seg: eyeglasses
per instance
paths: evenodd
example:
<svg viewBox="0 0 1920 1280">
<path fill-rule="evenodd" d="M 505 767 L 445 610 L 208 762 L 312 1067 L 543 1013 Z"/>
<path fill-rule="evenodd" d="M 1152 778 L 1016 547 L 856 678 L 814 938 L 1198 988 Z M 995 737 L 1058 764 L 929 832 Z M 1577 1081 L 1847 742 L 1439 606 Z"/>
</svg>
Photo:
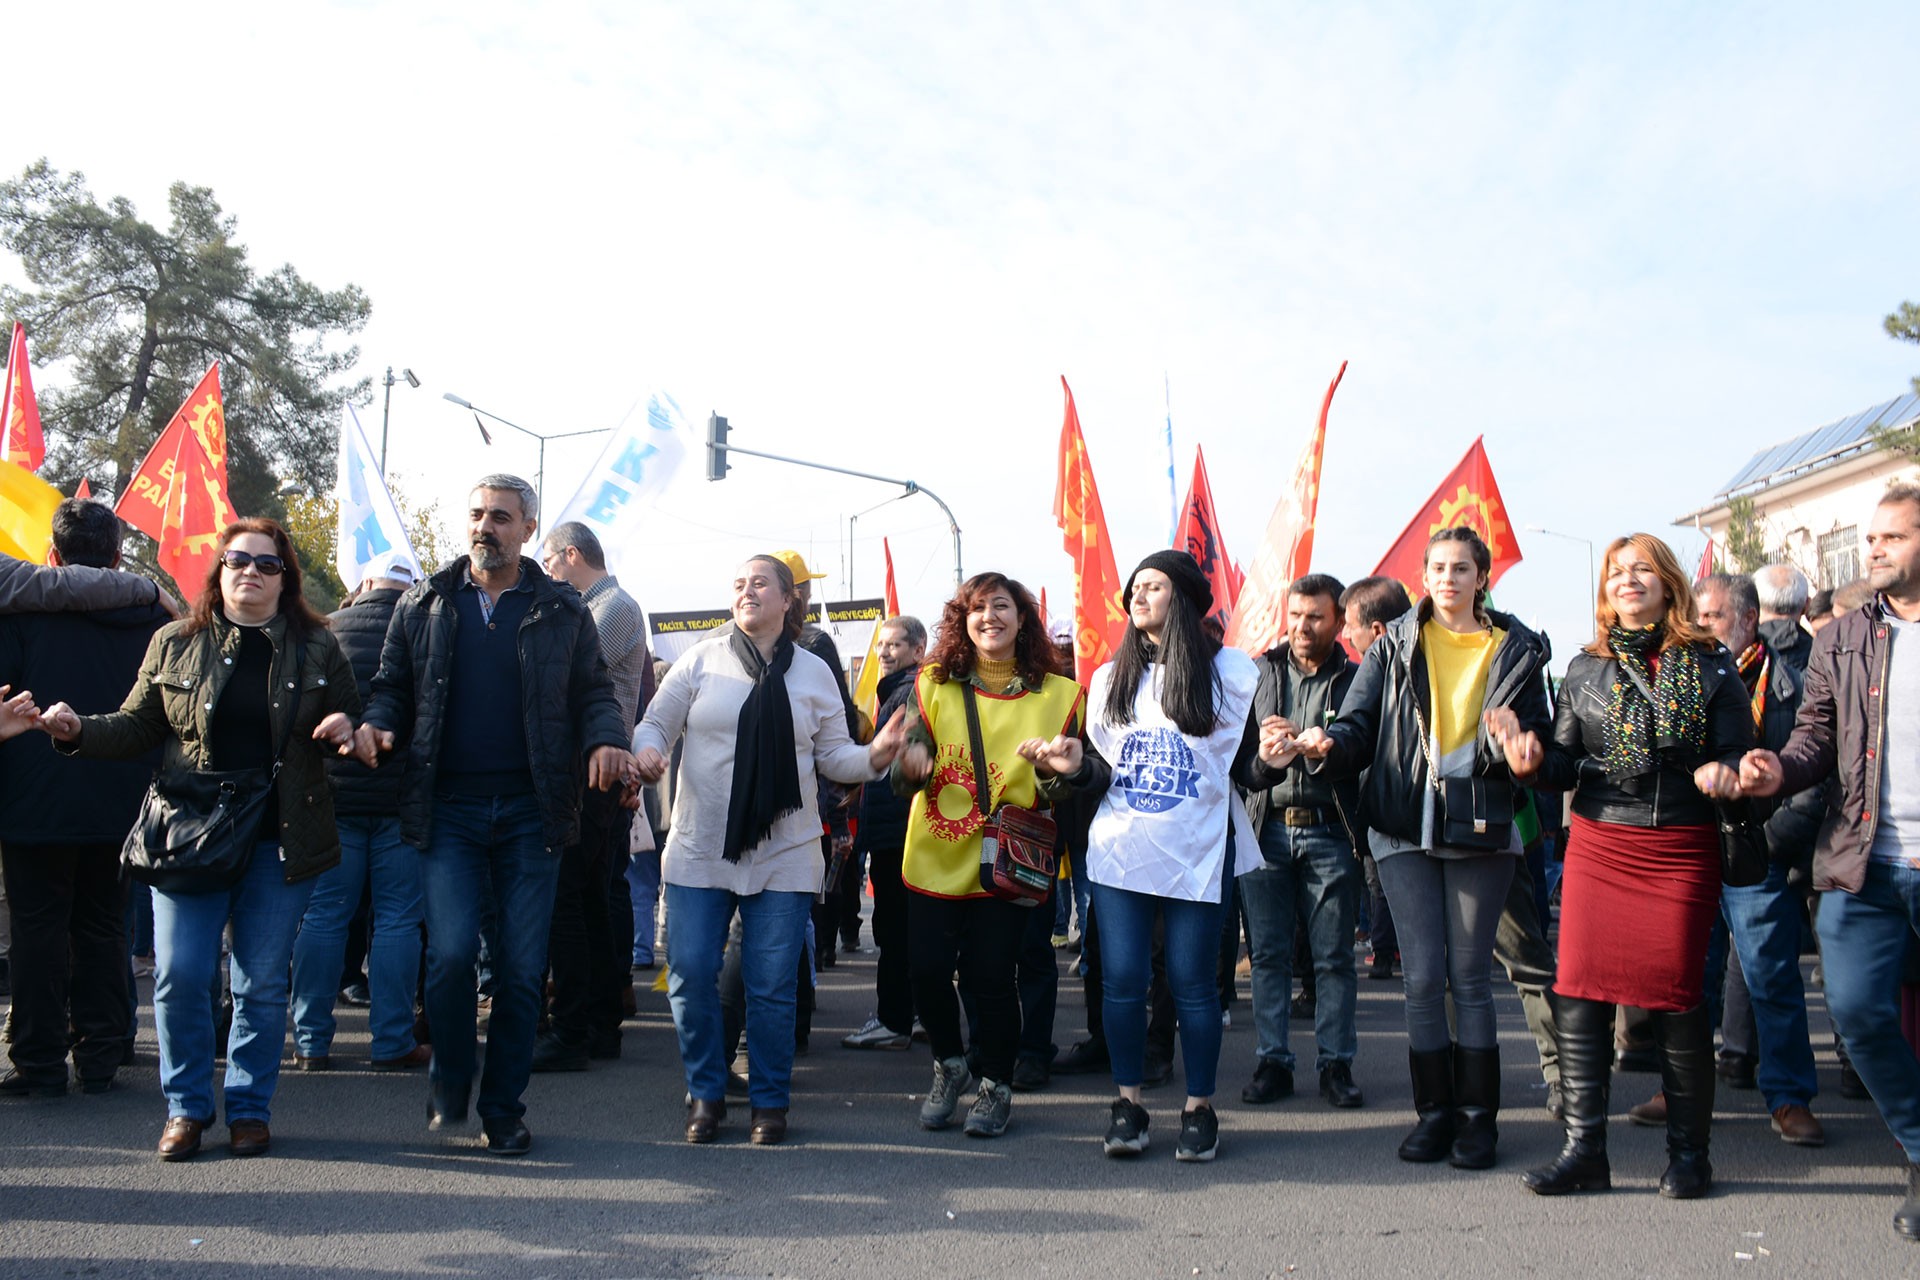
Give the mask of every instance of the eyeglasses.
<svg viewBox="0 0 1920 1280">
<path fill-rule="evenodd" d="M 280 575 L 286 566 L 280 556 L 269 554 L 256 555 L 242 551 L 230 549 L 221 553 L 220 562 L 226 568 L 238 571 L 251 565 L 262 575 L 271 577 Z"/>
</svg>

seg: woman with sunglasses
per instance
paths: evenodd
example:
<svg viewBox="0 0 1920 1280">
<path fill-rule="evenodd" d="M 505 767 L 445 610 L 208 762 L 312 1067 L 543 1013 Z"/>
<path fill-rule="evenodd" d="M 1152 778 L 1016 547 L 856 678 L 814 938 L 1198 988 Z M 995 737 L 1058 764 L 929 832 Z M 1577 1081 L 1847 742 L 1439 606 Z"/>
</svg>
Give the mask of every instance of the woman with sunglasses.
<svg viewBox="0 0 1920 1280">
<path fill-rule="evenodd" d="M 360 703 L 353 672 L 326 622 L 304 599 L 299 565 L 285 531 L 272 520 L 249 518 L 228 526 L 190 615 L 157 631 L 122 709 L 109 715 L 79 717 L 65 702 L 52 705 L 40 719 L 61 752 L 96 758 L 134 758 L 160 747 L 162 772 L 270 770 L 283 742 L 285 752 L 251 861 L 241 879 L 229 889 L 190 893 L 153 889 L 156 952 L 155 1003 L 161 1082 L 170 1112 L 157 1151 L 166 1162 L 189 1159 L 200 1150 L 202 1131 L 213 1122 L 215 1038 L 212 1001 L 224 930 L 232 923 L 231 972 L 234 1016 L 226 1052 L 225 1109 L 233 1156 L 255 1156 L 268 1151 L 270 1107 L 285 1039 L 291 951 L 314 879 L 339 861 L 340 851 L 324 756 L 349 744 Z"/>
</svg>

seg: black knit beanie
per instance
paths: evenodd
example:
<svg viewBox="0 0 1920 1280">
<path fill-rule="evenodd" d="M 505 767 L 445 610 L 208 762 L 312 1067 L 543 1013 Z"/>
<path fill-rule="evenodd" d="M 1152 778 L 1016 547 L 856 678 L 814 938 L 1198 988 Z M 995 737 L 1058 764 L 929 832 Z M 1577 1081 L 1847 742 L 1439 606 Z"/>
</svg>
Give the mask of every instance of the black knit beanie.
<svg viewBox="0 0 1920 1280">
<path fill-rule="evenodd" d="M 1135 579 L 1142 570 L 1153 569 L 1166 575 L 1176 589 L 1193 603 L 1198 614 L 1204 618 L 1214 608 L 1211 584 L 1193 556 L 1186 551 L 1169 549 L 1154 552 L 1143 559 L 1128 578 L 1123 594 L 1123 607 L 1129 607 Z"/>
</svg>

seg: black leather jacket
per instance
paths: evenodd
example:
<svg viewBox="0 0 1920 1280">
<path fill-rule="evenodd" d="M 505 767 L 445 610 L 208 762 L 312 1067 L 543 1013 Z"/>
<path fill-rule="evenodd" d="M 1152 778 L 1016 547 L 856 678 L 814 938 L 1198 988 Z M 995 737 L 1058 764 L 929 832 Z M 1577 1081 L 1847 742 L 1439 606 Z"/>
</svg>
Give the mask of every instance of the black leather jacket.
<svg viewBox="0 0 1920 1280">
<path fill-rule="evenodd" d="M 1752 708 L 1732 654 L 1716 643 L 1699 651 L 1703 692 L 1706 700 L 1706 750 L 1682 757 L 1661 753 L 1652 772 L 1623 778 L 1610 778 L 1602 761 L 1607 749 L 1612 684 L 1627 679 L 1617 660 L 1583 652 L 1573 659 L 1557 695 L 1553 740 L 1544 746 L 1542 765 L 1528 785 L 1544 790 L 1573 791 L 1572 812 L 1588 820 L 1643 827 L 1708 824 L 1716 822 L 1714 802 L 1700 794 L 1692 781 L 1693 770 L 1713 759 L 1736 769 L 1753 740 Z"/>
<path fill-rule="evenodd" d="M 1333 722 L 1325 728 L 1334 745 L 1327 759 L 1311 767 L 1337 778 L 1366 772 L 1360 801 L 1368 828 L 1416 845 L 1421 841 L 1425 792 L 1431 785 L 1423 740 L 1433 718 L 1426 658 L 1420 644 L 1420 626 L 1431 617 L 1431 600 L 1423 599 L 1418 607 L 1396 619 L 1366 653 Z M 1510 707 L 1524 727 L 1545 736 L 1551 716 L 1543 676 L 1551 652 L 1545 639 L 1510 615 L 1489 611 L 1490 621 L 1506 634 L 1492 657 L 1484 708 Z M 1506 761 L 1483 728 L 1476 737 L 1474 775 L 1508 779 Z"/>
</svg>

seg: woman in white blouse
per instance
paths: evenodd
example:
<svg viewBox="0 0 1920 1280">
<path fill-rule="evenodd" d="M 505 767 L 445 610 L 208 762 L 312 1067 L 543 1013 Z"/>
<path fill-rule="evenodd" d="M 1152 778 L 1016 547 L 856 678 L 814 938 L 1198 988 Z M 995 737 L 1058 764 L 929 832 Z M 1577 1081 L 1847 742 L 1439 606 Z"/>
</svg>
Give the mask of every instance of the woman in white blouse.
<svg viewBox="0 0 1920 1280">
<path fill-rule="evenodd" d="M 686 737 L 662 873 L 670 919 L 668 989 L 690 1097 L 687 1141 L 710 1143 L 725 1115 L 726 1057 L 717 977 L 735 910 L 743 927 L 742 958 L 747 996 L 752 1142 L 779 1143 L 786 1135 L 795 1020 L 794 981 L 812 903 L 822 883 L 815 773 L 849 784 L 874 780 L 889 766 L 904 739 L 904 715 L 897 716 L 865 747 L 851 740 L 835 675 L 824 662 L 792 643 L 798 628 L 789 622 L 796 587 L 789 568 L 771 556 L 755 556 L 740 566 L 733 583 L 733 623 L 692 648 L 672 667 L 633 737 L 637 768 L 645 782 L 661 777 L 674 741 Z"/>
</svg>

